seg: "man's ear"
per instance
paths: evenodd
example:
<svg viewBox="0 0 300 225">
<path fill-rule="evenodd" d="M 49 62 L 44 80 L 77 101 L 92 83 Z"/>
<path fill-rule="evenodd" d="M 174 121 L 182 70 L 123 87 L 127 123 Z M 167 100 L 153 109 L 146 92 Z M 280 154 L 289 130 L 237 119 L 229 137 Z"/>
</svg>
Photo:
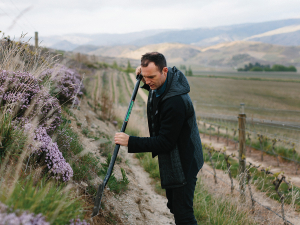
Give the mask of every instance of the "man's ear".
<svg viewBox="0 0 300 225">
<path fill-rule="evenodd" d="M 163 68 L 163 73 L 166 74 L 168 73 L 168 68 L 166 67 Z"/>
</svg>

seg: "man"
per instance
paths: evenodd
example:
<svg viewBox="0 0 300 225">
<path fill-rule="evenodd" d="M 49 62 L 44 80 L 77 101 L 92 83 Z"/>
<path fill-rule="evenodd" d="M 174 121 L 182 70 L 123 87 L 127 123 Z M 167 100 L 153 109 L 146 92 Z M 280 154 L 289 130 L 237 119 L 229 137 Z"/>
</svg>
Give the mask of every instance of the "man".
<svg viewBox="0 0 300 225">
<path fill-rule="evenodd" d="M 137 75 L 141 73 L 143 76 L 144 88 L 149 91 L 147 110 L 148 122 L 150 137 L 134 137 L 120 132 L 115 134 L 115 143 L 124 146 L 128 146 L 128 153 L 151 152 L 153 157 L 158 156 L 161 181 L 162 188 L 166 189 L 166 194 L 168 201 L 167 206 L 174 215 L 176 224 L 196 225 L 197 222 L 194 216 L 193 207 L 193 200 L 195 187 L 197 178 L 197 174 L 203 165 L 203 159 L 201 142 L 196 121 L 196 118 L 192 102 L 188 94 L 190 89 L 187 79 L 176 67 L 171 68 L 167 68 L 166 60 L 164 56 L 156 51 L 142 55 L 141 64 L 136 70 Z"/>
</svg>

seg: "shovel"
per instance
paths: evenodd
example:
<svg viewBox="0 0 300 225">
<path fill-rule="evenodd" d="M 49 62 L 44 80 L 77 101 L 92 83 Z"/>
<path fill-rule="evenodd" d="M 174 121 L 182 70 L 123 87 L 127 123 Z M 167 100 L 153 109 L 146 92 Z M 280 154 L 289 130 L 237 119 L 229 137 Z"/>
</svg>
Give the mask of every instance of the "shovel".
<svg viewBox="0 0 300 225">
<path fill-rule="evenodd" d="M 108 168 L 107 173 L 104 179 L 102 184 L 100 184 L 98 190 L 94 205 L 93 211 L 92 218 L 97 215 L 98 215 L 100 207 L 101 201 L 103 194 L 104 189 L 112 173 L 113 168 L 115 163 L 116 158 L 119 151 L 120 145 L 118 144 L 116 144 L 113 155 L 112 155 L 110 163 Z M 136 79 L 137 79 L 131 98 L 126 115 L 125 116 L 122 127 L 120 131 L 121 132 L 125 132 L 126 127 L 132 110 L 133 106 L 138 90 L 140 83 L 143 77 L 142 74 L 138 74 Z"/>
</svg>

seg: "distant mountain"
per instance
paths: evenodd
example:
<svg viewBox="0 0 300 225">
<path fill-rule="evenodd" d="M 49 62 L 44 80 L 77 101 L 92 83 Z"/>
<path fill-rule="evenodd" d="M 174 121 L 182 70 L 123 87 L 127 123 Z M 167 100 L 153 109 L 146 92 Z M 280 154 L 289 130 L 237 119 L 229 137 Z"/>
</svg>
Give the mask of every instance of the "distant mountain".
<svg viewBox="0 0 300 225">
<path fill-rule="evenodd" d="M 87 54 L 100 48 L 99 46 L 91 45 L 81 45 L 73 49 L 74 52 L 78 52 L 82 53 Z"/>
<path fill-rule="evenodd" d="M 72 51 L 77 47 L 79 46 L 77 45 L 65 40 L 64 40 L 62 41 L 61 41 L 55 44 L 50 46 L 52 48 L 65 51 Z"/>
<path fill-rule="evenodd" d="M 154 35 L 135 41 L 134 43 L 139 46 L 144 45 L 162 43 L 168 43 L 173 42 L 187 44 L 192 44 L 200 46 L 207 46 L 224 42 L 242 40 L 250 37 L 256 35 L 272 31 L 273 30 L 289 26 L 300 25 L 300 19 L 289 19 L 287 20 L 273 21 L 269 22 L 255 23 L 243 24 L 210 28 L 203 28 L 184 30 L 172 31 L 168 31 L 161 33 L 158 35 Z M 299 40 L 300 36 L 295 35 L 293 32 L 289 32 L 284 35 L 291 35 L 295 39 Z M 285 41 L 282 45 L 292 45 L 286 42 Z"/>
<path fill-rule="evenodd" d="M 79 46 L 80 45 L 93 45 L 102 46 L 123 45 L 128 44 L 140 39 L 146 38 L 146 37 L 168 31 L 169 30 L 163 29 L 159 30 L 148 30 L 139 32 L 135 32 L 123 34 L 105 34 L 107 33 L 99 34 L 71 34 L 63 35 L 59 36 L 59 35 L 43 37 L 40 37 L 40 40 L 42 40 L 43 45 L 48 46 L 46 47 L 52 46 L 55 44 L 64 40 L 68 41 Z"/>
<path fill-rule="evenodd" d="M 146 53 L 146 52 L 157 51 L 163 53 L 169 62 L 177 63 L 184 62 L 185 62 L 201 53 L 201 48 L 196 46 L 183 44 L 175 43 L 160 43 L 162 44 L 148 45 L 129 51 L 124 51 L 120 54 L 118 55 L 114 55 L 114 57 L 130 58 L 135 59 L 140 59 L 142 55 Z"/>
<path fill-rule="evenodd" d="M 296 47 L 292 46 L 284 46 L 268 44 L 259 42 L 247 41 L 233 41 L 235 42 L 222 43 L 205 48 L 202 49 L 201 52 L 194 57 L 189 59 L 188 62 L 190 64 L 194 64 L 207 66 L 212 67 L 241 67 L 245 64 L 258 62 L 265 65 L 267 64 L 271 65 L 276 64 L 291 65 L 300 66 L 300 46 Z"/>
<path fill-rule="evenodd" d="M 152 51 L 158 51 L 163 53 L 171 64 L 201 65 L 211 67 L 237 67 L 242 66 L 247 63 L 276 64 L 291 65 L 300 66 L 300 46 L 300 26 L 300 19 L 286 19 L 288 20 L 271 21 L 267 22 L 242 24 L 209 28 L 202 28 L 182 30 L 149 30 L 141 32 L 122 34 L 74 34 L 59 36 L 46 37 L 43 43 L 47 43 L 53 48 L 78 52 L 91 55 L 121 59 L 123 64 L 128 58 L 137 62 L 144 53 Z"/>
<path fill-rule="evenodd" d="M 65 40 L 77 45 L 111 46 L 118 45 L 131 45 L 140 47 L 146 45 L 164 43 L 172 43 L 191 44 L 201 46 L 208 46 L 231 41 L 245 40 L 258 41 L 266 43 L 284 45 L 290 46 L 295 45 L 299 45 L 300 35 L 300 19 L 287 19 L 285 20 L 273 21 L 257 23 L 250 23 L 234 25 L 209 28 L 202 28 L 179 30 L 151 30 L 122 34 L 73 34 L 58 36 L 42 37 L 40 38 L 46 46 L 51 46 L 63 40 Z"/>
<path fill-rule="evenodd" d="M 137 49 L 138 47 L 130 45 L 118 45 L 116 46 L 102 46 L 94 48 L 90 47 L 92 49 L 91 51 L 87 51 L 89 47 L 90 46 L 79 46 L 78 48 L 74 49 L 74 52 L 80 52 L 92 55 L 102 56 L 113 57 L 120 57 L 120 55 L 122 55 L 128 52 L 130 52 Z M 82 49 L 83 49 L 87 50 L 83 52 Z"/>
<path fill-rule="evenodd" d="M 153 51 L 157 51 L 164 54 L 168 63 L 175 65 L 181 64 L 190 65 L 201 65 L 207 67 L 241 67 L 245 64 L 258 62 L 262 64 L 267 64 L 271 65 L 276 64 L 291 65 L 300 66 L 300 47 L 273 45 L 259 42 L 247 41 L 232 41 L 234 42 L 219 43 L 219 44 L 207 47 L 199 47 L 194 45 L 190 45 L 177 43 L 163 43 L 151 45 L 147 45 L 142 47 L 122 46 L 102 47 L 94 51 L 89 52 L 88 54 L 102 56 L 106 56 L 118 58 L 129 58 L 135 60 L 139 60 L 144 53 Z"/>
<path fill-rule="evenodd" d="M 288 26 L 277 29 L 267 32 L 261 34 L 246 38 L 245 40 L 249 40 L 262 42 L 266 43 L 282 45 L 295 46 L 300 45 L 300 38 L 299 40 L 300 34 L 300 25 L 291 25 L 293 26 Z"/>
</svg>

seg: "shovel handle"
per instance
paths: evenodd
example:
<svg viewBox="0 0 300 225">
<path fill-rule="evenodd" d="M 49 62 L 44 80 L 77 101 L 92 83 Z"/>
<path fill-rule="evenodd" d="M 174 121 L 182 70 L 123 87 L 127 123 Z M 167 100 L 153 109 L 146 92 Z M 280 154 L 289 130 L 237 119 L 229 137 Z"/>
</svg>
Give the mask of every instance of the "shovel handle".
<svg viewBox="0 0 300 225">
<path fill-rule="evenodd" d="M 99 185 L 98 191 L 96 197 L 94 206 L 93 211 L 92 217 L 96 216 L 99 212 L 101 201 L 103 194 L 104 189 L 112 173 L 113 168 L 119 151 L 120 145 L 116 143 L 115 147 L 113 155 L 112 155 L 110 163 L 108 168 L 107 173 L 104 179 L 102 184 Z M 138 90 L 140 83 L 143 77 L 142 74 L 138 74 L 136 78 L 137 80 L 131 98 L 122 126 L 120 132 L 124 132 L 126 129 L 133 106 Z"/>
</svg>

